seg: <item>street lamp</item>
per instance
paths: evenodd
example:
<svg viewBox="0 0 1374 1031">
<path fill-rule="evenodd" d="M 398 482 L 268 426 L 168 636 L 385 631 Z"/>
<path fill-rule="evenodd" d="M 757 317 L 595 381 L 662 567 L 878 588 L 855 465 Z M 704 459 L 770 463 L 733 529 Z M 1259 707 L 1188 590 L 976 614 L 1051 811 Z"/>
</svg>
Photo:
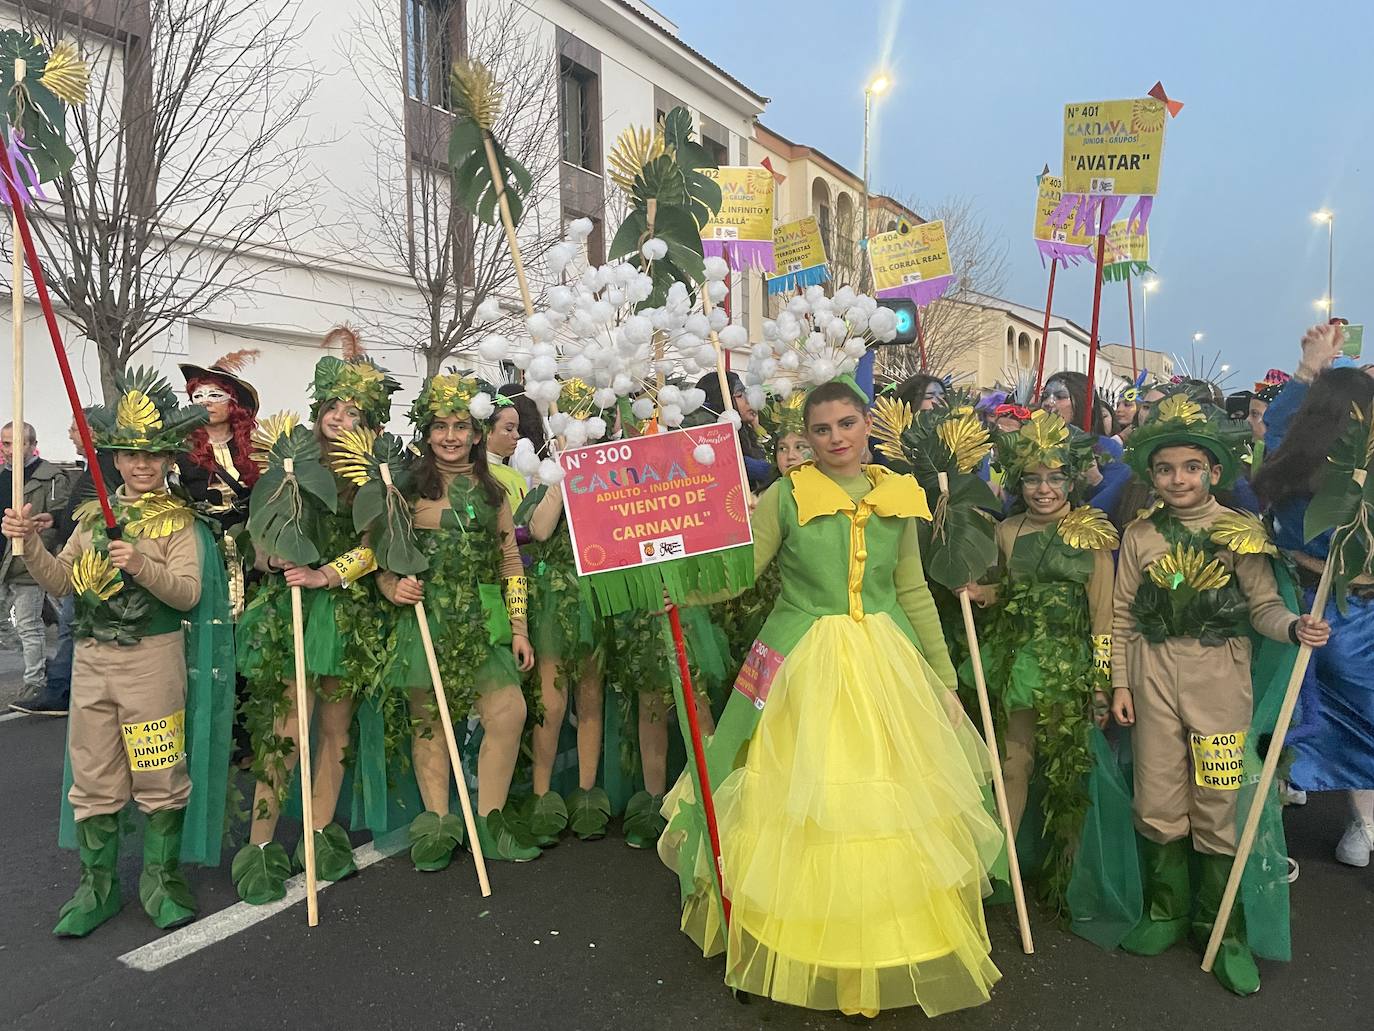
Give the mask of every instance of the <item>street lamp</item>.
<svg viewBox="0 0 1374 1031">
<path fill-rule="evenodd" d="M 1198 331 L 1193 333 L 1192 338 L 1194 344 L 1200 343 L 1204 336 L 1204 332 Z"/>
<path fill-rule="evenodd" d="M 1151 278 L 1142 280 L 1142 310 L 1141 343 L 1142 349 L 1147 349 L 1148 296 L 1159 287 L 1159 280 L 1156 276 Z"/>
<path fill-rule="evenodd" d="M 1318 223 L 1325 223 L 1328 229 L 1328 289 L 1325 299 L 1326 319 L 1331 320 L 1334 294 L 1333 285 L 1333 262 L 1334 250 L 1333 246 L 1334 224 L 1334 212 L 1324 208 L 1312 214 L 1313 220 Z"/>
<path fill-rule="evenodd" d="M 866 249 L 866 242 L 868 238 L 869 219 L 869 132 L 872 97 L 884 94 L 892 86 L 887 74 L 880 74 L 865 86 L 864 102 L 863 160 L 862 189 L 862 224 L 860 232 L 860 245 L 864 250 L 861 260 L 860 280 L 861 292 L 868 293 L 869 267 L 869 260 Z"/>
</svg>

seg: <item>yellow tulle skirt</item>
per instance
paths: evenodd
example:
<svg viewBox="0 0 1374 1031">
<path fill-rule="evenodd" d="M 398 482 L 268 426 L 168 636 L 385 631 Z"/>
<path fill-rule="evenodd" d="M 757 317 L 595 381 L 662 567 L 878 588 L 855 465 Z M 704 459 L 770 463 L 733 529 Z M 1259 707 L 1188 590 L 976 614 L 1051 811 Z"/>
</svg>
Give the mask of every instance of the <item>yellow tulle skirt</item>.
<svg viewBox="0 0 1374 1031">
<path fill-rule="evenodd" d="M 1000 974 L 991 961 L 981 900 L 988 890 L 987 872 L 1001 850 L 1001 833 L 984 806 L 984 787 L 990 767 L 988 752 L 955 701 L 889 616 L 876 614 L 856 623 L 847 616 L 823 616 L 783 661 L 743 763 L 715 790 L 726 895 L 733 908 L 726 940 L 726 982 L 733 987 L 792 1005 L 873 1015 L 882 1009 L 918 1005 L 930 1016 L 984 1003 Z M 721 929 L 713 900 L 701 892 L 684 907 L 683 928 L 709 954 L 718 950 Z M 673 795 L 690 797 L 690 779 L 685 775 Z M 675 842 L 665 836 L 663 857 L 671 862 Z M 697 868 L 709 877 L 704 855 Z"/>
</svg>

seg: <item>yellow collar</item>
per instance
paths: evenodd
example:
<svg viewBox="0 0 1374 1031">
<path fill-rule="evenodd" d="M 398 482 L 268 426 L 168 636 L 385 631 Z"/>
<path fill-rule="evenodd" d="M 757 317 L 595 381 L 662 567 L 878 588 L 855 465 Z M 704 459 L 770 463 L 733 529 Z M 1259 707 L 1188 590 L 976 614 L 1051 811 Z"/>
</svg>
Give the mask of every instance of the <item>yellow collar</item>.
<svg viewBox="0 0 1374 1031">
<path fill-rule="evenodd" d="M 799 524 L 804 525 L 817 516 L 856 511 L 862 505 L 881 516 L 931 519 L 931 514 L 924 492 L 912 476 L 893 472 L 879 465 L 864 466 L 864 472 L 873 487 L 857 504 L 839 484 L 809 462 L 789 473 L 798 512 Z"/>
</svg>

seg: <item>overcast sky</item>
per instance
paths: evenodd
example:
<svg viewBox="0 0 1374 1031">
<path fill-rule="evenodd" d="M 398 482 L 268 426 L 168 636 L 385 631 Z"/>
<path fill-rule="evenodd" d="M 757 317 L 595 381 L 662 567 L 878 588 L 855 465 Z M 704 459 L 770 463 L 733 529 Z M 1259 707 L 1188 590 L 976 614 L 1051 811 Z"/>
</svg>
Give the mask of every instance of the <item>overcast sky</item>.
<svg viewBox="0 0 1374 1031">
<path fill-rule="evenodd" d="M 1008 246 L 1008 298 L 1043 308 L 1046 276 L 1031 238 L 1035 175 L 1045 163 L 1059 170 L 1063 104 L 1144 95 L 1157 80 L 1186 107 L 1168 126 L 1160 189 L 1150 224 L 1151 257 L 1161 284 L 1151 296 L 1147 344 L 1189 358 L 1194 332 L 1203 332 L 1203 363 L 1221 352 L 1235 370 L 1228 386 L 1236 390 L 1271 366 L 1294 367 L 1301 331 L 1319 317 L 1312 303 L 1326 293 L 1327 237 L 1310 213 L 1325 206 L 1335 212 L 1335 312 L 1355 322 L 1374 322 L 1370 308 L 1374 209 L 1370 175 L 1374 113 L 1374 6 L 1360 0 L 1289 5 L 1234 0 L 1121 4 L 1067 0 L 1051 5 L 1015 2 L 919 3 L 896 0 L 757 0 L 752 4 L 694 0 L 655 0 L 655 5 L 680 26 L 682 38 L 758 92 L 771 98 L 763 122 L 796 142 L 814 145 L 857 171 L 861 167 L 863 84 L 883 67 L 895 84 L 880 104 L 872 131 L 872 188 L 932 205 L 953 194 L 968 195 Z M 1082 265 L 1058 277 L 1055 313 L 1089 325 L 1093 274 Z M 1125 287 L 1108 283 L 1102 304 L 1105 341 L 1127 339 Z"/>
</svg>

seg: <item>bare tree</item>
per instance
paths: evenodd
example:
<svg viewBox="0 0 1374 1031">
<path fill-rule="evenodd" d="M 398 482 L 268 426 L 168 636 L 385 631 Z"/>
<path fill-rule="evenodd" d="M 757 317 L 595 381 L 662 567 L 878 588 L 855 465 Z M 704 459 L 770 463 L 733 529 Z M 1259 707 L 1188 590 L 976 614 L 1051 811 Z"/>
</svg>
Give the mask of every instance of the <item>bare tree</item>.
<svg viewBox="0 0 1374 1031">
<path fill-rule="evenodd" d="M 318 223 L 313 207 L 314 177 L 305 173 L 308 147 L 293 130 L 316 85 L 315 73 L 300 57 L 292 0 L 115 0 L 97 6 L 83 0 L 15 0 L 22 26 L 43 40 L 73 40 L 91 69 L 88 103 L 68 111 L 68 141 L 77 158 L 71 171 L 55 181 L 56 204 L 35 207 L 35 231 L 47 281 L 70 319 L 97 348 L 104 397 L 114 399 L 114 375 L 173 324 L 240 299 L 256 280 L 289 264 L 298 226 Z"/>
<path fill-rule="evenodd" d="M 954 196 L 927 211 L 915 200 L 901 202 L 911 211 L 920 211 L 927 221 L 943 220 L 956 281 L 944 297 L 921 309 L 921 325 L 924 334 L 928 371 L 940 376 L 953 367 L 960 354 L 971 346 L 976 346 L 982 315 L 973 295 L 997 295 L 1004 287 L 1007 273 L 1005 241 L 994 238 L 970 198 Z M 885 347 L 879 351 L 877 372 L 888 379 L 899 380 L 922 371 L 918 346 L 914 344 L 906 347 Z"/>
<path fill-rule="evenodd" d="M 357 240 L 375 262 L 406 277 L 415 287 L 410 297 L 388 295 L 386 304 L 359 305 L 364 309 L 383 309 L 384 316 L 361 315 L 371 341 L 422 355 L 427 375 L 435 375 L 448 360 L 471 351 L 480 335 L 524 321 L 523 314 L 506 316 L 507 326 L 483 324 L 477 310 L 487 299 L 517 299 L 514 263 L 501 224 L 489 225 L 476 219 L 453 198 L 447 156 L 452 119 L 447 110 L 449 72 L 454 60 L 462 55 L 484 63 L 501 85 L 502 109 L 493 132 L 509 152 L 525 165 L 533 180 L 519 234 L 523 261 L 529 267 L 562 235 L 561 219 L 544 210 L 559 192 L 558 62 L 552 48 L 533 31 L 525 31 L 514 5 L 404 4 L 410 14 L 399 18 L 395 0 L 365 0 L 346 54 L 368 97 L 363 119 L 367 136 L 374 142 L 370 183 L 349 196 Z M 472 16 L 465 25 L 456 22 L 467 7 Z"/>
</svg>

